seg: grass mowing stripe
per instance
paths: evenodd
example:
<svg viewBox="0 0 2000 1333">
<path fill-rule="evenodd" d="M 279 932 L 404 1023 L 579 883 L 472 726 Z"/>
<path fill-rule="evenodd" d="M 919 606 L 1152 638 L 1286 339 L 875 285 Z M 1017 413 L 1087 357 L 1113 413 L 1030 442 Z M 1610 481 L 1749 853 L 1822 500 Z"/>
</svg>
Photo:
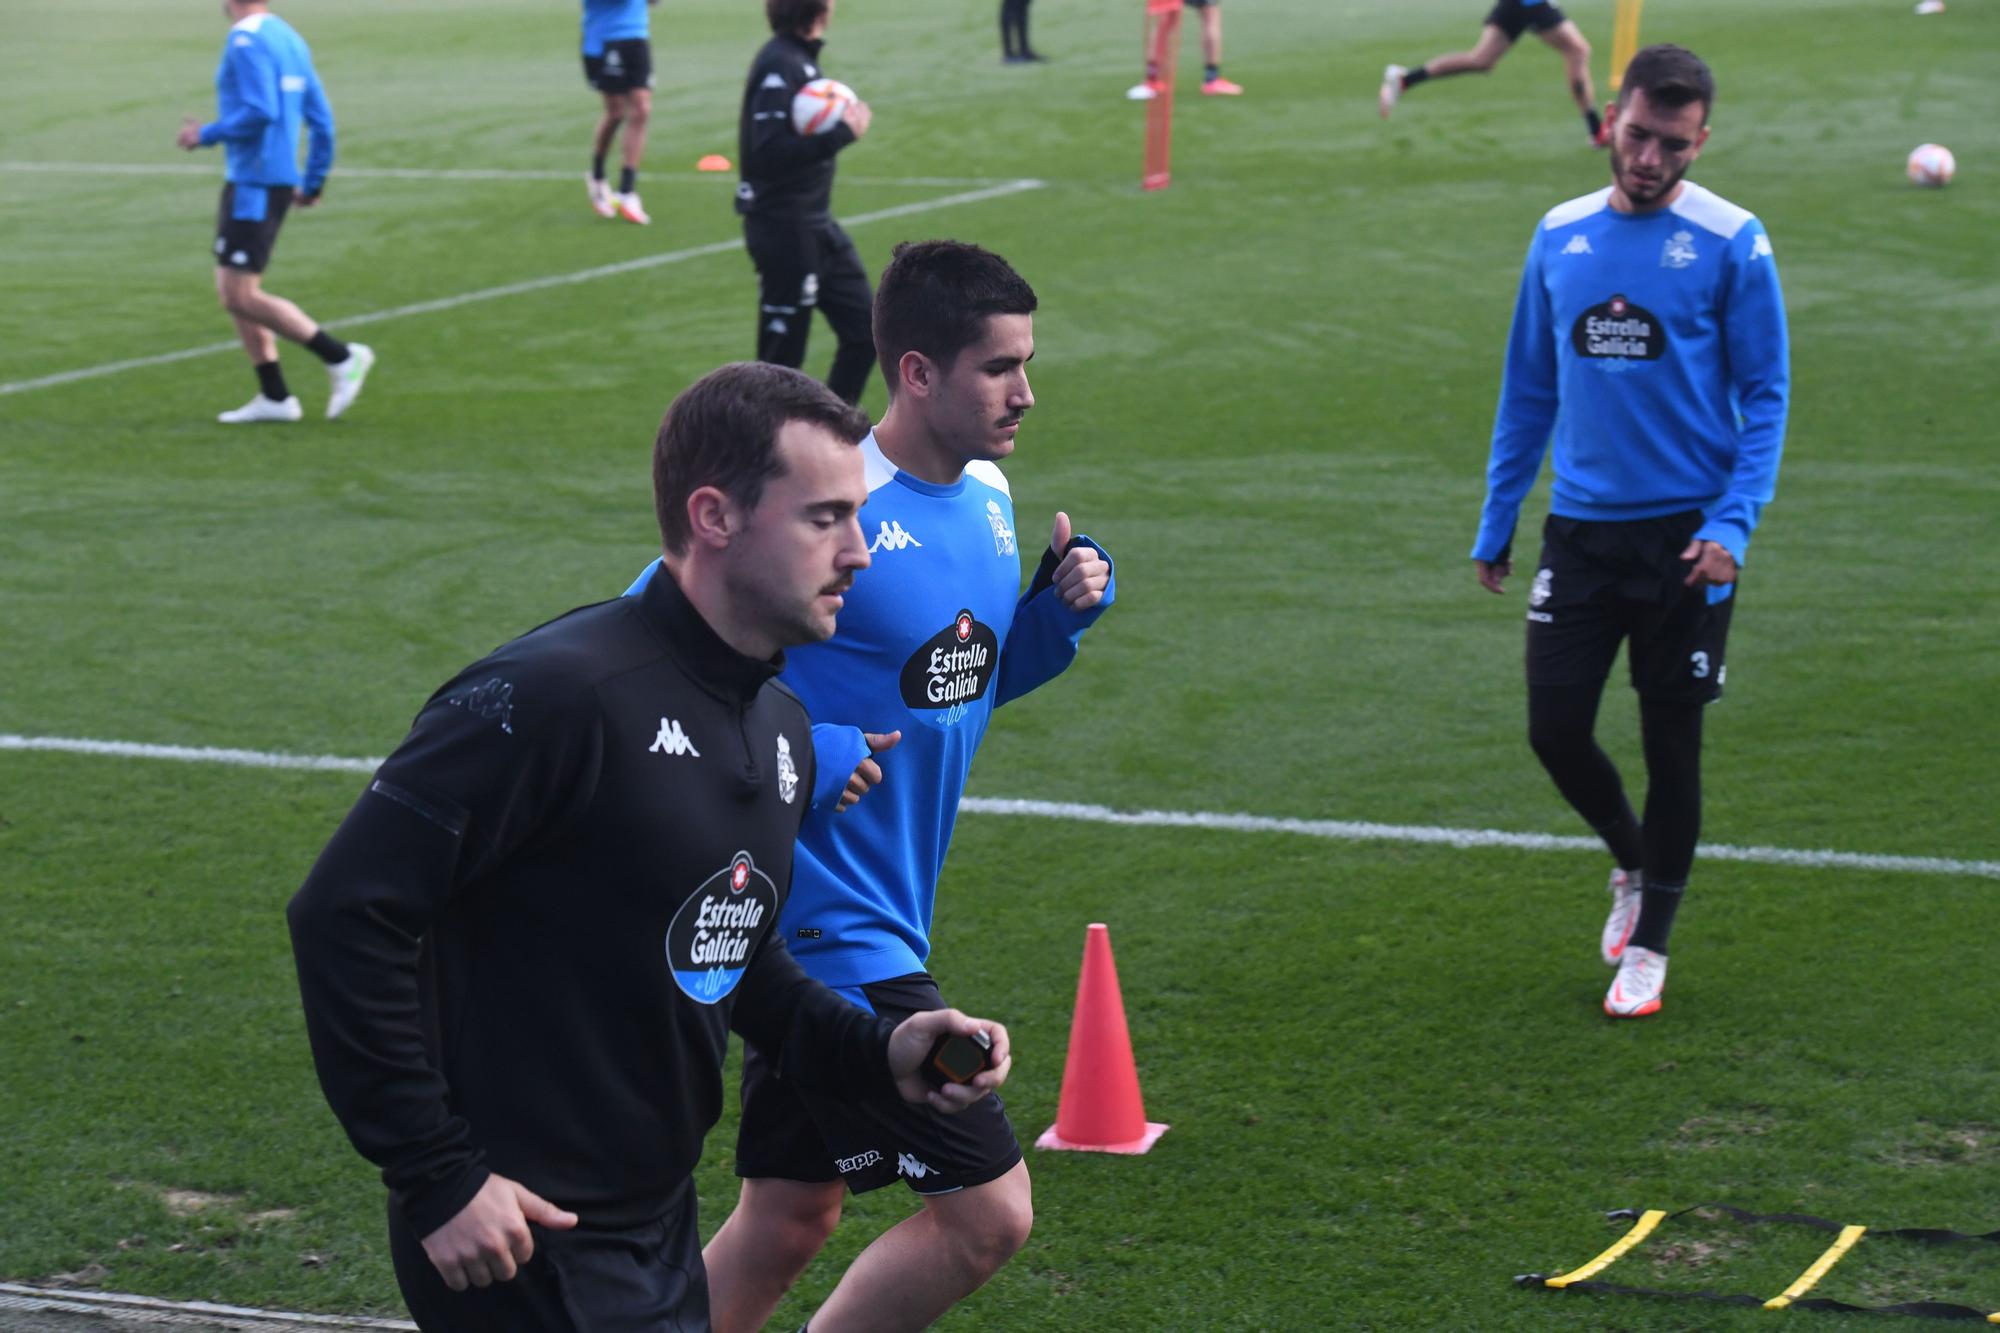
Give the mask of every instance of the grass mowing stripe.
<svg viewBox="0 0 2000 1333">
<path fill-rule="evenodd" d="M 740 249 L 743 241 L 735 238 L 650 256 L 497 286 L 368 313 L 334 318 L 328 322 L 344 329 L 422 314 L 433 313 L 491 300 L 632 273 Z M 166 364 L 226 351 L 241 346 L 233 340 L 151 356 L 103 364 L 0 385 L 1 396 L 98 378 L 137 368 Z M 1045 182 L 1027 177 L 984 188 L 872 211 L 843 219 L 843 226 L 852 227 L 992 199 L 1042 188 Z"/>
<path fill-rule="evenodd" d="M 1602 842 L 1590 837 L 1334 820 L 1315 820 L 1231 813 L 1142 810 L 1124 811 L 1098 805 L 1009 798 L 964 797 L 960 813 L 1040 818 L 1124 826 L 1180 828 L 1295 835 L 1350 842 L 1387 842 L 1472 848 L 1503 848 L 1528 851 L 1598 851 Z M 139 743 L 0 733 L 0 749 L 211 763 L 273 769 L 372 772 L 382 759 Z M 1706 859 L 1823 869 L 1844 869 L 2000 878 L 2000 861 L 1711 844 L 1699 847 L 1698 856 Z"/>
<path fill-rule="evenodd" d="M 573 181 L 581 178 L 576 170 L 341 166 L 337 167 L 334 178 L 431 181 Z M 120 163 L 64 161 L 0 161 L 0 172 L 51 175 L 118 176 L 179 175 L 218 176 L 213 164 L 187 163 Z M 859 174 L 839 177 L 844 184 L 922 187 L 960 187 L 1005 184 L 1013 178 L 972 176 L 873 176 Z M 713 180 L 733 186 L 735 178 L 731 172 L 646 170 L 648 180 L 669 179 Z"/>
</svg>

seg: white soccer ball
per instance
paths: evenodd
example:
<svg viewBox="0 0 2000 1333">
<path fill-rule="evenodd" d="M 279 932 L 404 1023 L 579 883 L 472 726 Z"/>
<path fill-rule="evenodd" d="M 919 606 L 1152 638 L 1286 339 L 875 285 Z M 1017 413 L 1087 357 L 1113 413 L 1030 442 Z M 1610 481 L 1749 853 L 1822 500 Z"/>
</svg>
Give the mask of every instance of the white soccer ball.
<svg viewBox="0 0 2000 1333">
<path fill-rule="evenodd" d="M 1908 157 L 1906 170 L 1910 180 L 1920 186 L 1937 188 L 1949 184 L 1955 173 L 1955 158 L 1949 149 L 1941 145 L 1925 143 L 1912 150 Z"/>
<path fill-rule="evenodd" d="M 820 78 L 807 83 L 794 97 L 791 108 L 792 124 L 800 134 L 809 136 L 827 133 L 844 122 L 847 111 L 859 100 L 853 90 L 839 81 L 829 78 Z"/>
</svg>

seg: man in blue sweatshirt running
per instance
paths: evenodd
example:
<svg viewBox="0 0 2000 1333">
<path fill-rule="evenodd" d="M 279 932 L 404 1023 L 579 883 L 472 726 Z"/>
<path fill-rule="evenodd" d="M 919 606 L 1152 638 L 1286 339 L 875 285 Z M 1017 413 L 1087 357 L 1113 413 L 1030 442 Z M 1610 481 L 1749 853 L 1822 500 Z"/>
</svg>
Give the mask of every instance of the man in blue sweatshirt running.
<svg viewBox="0 0 2000 1333">
<path fill-rule="evenodd" d="M 1049 546 L 1024 594 L 1012 496 L 1000 468 L 1034 399 L 1028 383 L 1036 294 L 1003 259 L 971 244 L 936 241 L 899 246 L 874 295 L 873 340 L 892 396 L 887 414 L 862 446 L 869 497 L 859 516 L 873 561 L 846 596 L 833 639 L 788 650 L 781 680 L 801 697 L 813 719 L 818 782 L 800 837 L 781 933 L 802 967 L 857 1005 L 888 1019 L 944 1005 L 926 966 L 936 889 L 970 764 L 996 707 L 1028 693 L 1069 666 L 1084 633 L 1116 595 L 1109 558 L 1058 512 Z M 1033 1216 L 1029 1171 L 999 1098 L 989 1096 L 956 1117 L 903 1113 L 888 1097 L 842 1105 L 778 1079 L 763 1051 L 747 1048 L 736 1172 L 744 1179 L 739 1205 L 704 1249 L 716 1333 L 758 1329 L 838 1224 L 846 1188 L 861 1193 L 903 1180 L 924 1206 L 881 1235 L 857 1258 L 809 1324 L 814 1333 L 922 1329 L 993 1275 L 1026 1242 Z"/>
<path fill-rule="evenodd" d="M 1774 493 L 1789 400 L 1788 328 L 1771 243 L 1755 216 L 1683 177 L 1706 143 L 1715 84 L 1707 65 L 1685 48 L 1656 44 L 1633 57 L 1609 122 L 1613 184 L 1558 206 L 1543 217 L 1530 246 L 1512 326 L 1478 533 L 1471 554 L 1480 585 L 1501 593 L 1519 509 L 1554 438 L 1554 486 L 1526 616 L 1530 744 L 1565 798 L 1603 838 L 1615 862 L 1599 954 L 1618 970 L 1603 1005 L 1615 1017 L 1643 1016 L 1660 1010 L 1671 929 L 1699 839 L 1702 707 L 1722 695 L 1725 641 L 1750 534 Z M 1598 702 L 1622 640 L 1639 702 L 1648 785 L 1643 822 L 1633 814 L 1615 767 L 1593 739 Z"/>
<path fill-rule="evenodd" d="M 303 414 L 280 369 L 275 338 L 279 335 L 308 347 L 327 367 L 331 383 L 326 418 L 338 418 L 357 399 L 376 357 L 370 348 L 337 340 L 290 301 L 264 291 L 260 282 L 287 210 L 295 203 L 303 209 L 318 203 L 334 160 L 334 117 L 304 39 L 261 0 L 224 0 L 222 7 L 231 24 L 215 79 L 219 115 L 206 125 L 187 119 L 176 140 L 187 151 L 222 143 L 226 151 L 226 174 L 213 247 L 218 298 L 234 322 L 259 382 L 259 394 L 243 407 L 218 414 L 225 424 L 300 420 Z M 302 128 L 310 135 L 303 174 L 297 157 Z"/>
</svg>

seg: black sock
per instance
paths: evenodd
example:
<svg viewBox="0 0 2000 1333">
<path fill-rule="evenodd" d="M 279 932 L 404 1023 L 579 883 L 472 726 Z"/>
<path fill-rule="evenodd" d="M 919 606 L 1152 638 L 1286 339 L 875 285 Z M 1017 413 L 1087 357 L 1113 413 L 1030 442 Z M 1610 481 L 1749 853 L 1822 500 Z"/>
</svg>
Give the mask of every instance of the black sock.
<svg viewBox="0 0 2000 1333">
<path fill-rule="evenodd" d="M 1610 850 L 1619 869 L 1628 872 L 1640 870 L 1644 863 L 1644 844 L 1641 825 L 1628 803 L 1613 822 L 1594 828 Z"/>
<path fill-rule="evenodd" d="M 618 192 L 622 194 L 632 194 L 636 187 L 636 168 L 627 166 L 621 168 L 619 180 Z"/>
<path fill-rule="evenodd" d="M 1423 82 L 1431 76 L 1423 65 L 1412 69 L 1407 70 L 1402 77 L 1402 87 L 1407 90 Z"/>
<path fill-rule="evenodd" d="M 599 182 L 604 181 L 606 173 L 605 154 L 600 152 L 593 155 L 592 159 L 591 172 L 592 179 Z"/>
<path fill-rule="evenodd" d="M 1147 81 L 1152 82 L 1157 81 L 1161 75 L 1158 61 L 1148 59 L 1145 66 L 1145 77 Z"/>
<path fill-rule="evenodd" d="M 1629 942 L 1631 946 L 1640 947 L 1664 955 L 1668 952 L 1668 940 L 1677 910 L 1684 895 L 1684 885 L 1655 886 L 1649 881 L 1643 884 L 1640 916 Z"/>
<path fill-rule="evenodd" d="M 1210 63 L 1204 65 L 1204 82 L 1213 82 L 1220 77 L 1220 64 Z"/>
<path fill-rule="evenodd" d="M 1597 110 L 1591 109 L 1583 112 L 1591 138 L 1595 139 L 1601 131 L 1602 120 Z"/>
<path fill-rule="evenodd" d="M 350 355 L 348 346 L 343 342 L 333 337 L 322 328 L 304 345 L 328 365 L 338 364 L 345 361 Z"/>
<path fill-rule="evenodd" d="M 275 402 L 282 402 L 290 396 L 279 362 L 275 360 L 258 364 L 254 368 L 263 396 Z"/>
</svg>

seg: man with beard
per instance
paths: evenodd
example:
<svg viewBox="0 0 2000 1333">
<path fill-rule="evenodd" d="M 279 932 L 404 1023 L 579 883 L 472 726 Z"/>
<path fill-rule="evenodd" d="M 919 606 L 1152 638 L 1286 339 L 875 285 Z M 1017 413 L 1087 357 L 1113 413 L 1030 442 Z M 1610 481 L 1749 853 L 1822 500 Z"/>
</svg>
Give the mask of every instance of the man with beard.
<svg viewBox="0 0 2000 1333">
<path fill-rule="evenodd" d="M 1774 492 L 1790 396 L 1786 321 L 1771 243 L 1754 215 L 1683 178 L 1706 142 L 1715 84 L 1705 63 L 1682 47 L 1656 44 L 1634 56 L 1609 122 L 1613 184 L 1554 208 L 1543 218 L 1530 247 L 1515 313 L 1489 463 L 1487 495 L 1472 556 L 1480 585 L 1501 593 L 1520 503 L 1533 484 L 1554 432 L 1554 489 L 1526 617 L 1530 744 L 1562 794 L 1604 840 L 1615 862 L 1599 953 L 1618 972 L 1603 1002 L 1607 1014 L 1629 1018 L 1659 1011 L 1667 966 L 1667 942 L 1699 839 L 1702 708 L 1722 694 L 1726 637 L 1750 534 Z M 1643 823 L 1628 804 L 1616 769 L 1592 737 L 1599 700 L 1622 639 L 1639 701 L 1648 784 Z"/>
</svg>

